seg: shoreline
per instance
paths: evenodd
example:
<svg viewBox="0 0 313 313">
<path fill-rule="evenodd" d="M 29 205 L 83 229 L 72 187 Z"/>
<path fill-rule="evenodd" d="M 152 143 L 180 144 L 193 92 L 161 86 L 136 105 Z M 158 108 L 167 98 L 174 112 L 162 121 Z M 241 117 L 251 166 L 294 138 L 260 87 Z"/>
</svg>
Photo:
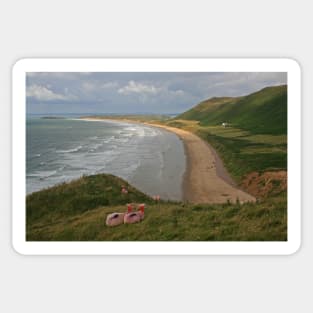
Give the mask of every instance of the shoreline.
<svg viewBox="0 0 313 313">
<path fill-rule="evenodd" d="M 256 202 L 255 198 L 244 191 L 238 188 L 224 166 L 222 161 L 215 150 L 206 142 L 196 135 L 190 132 L 181 129 L 163 125 L 124 119 L 107 119 L 82 117 L 81 119 L 89 121 L 109 121 L 124 122 L 136 124 L 141 124 L 153 127 L 161 128 L 168 131 L 176 134 L 183 142 L 186 159 L 186 168 L 183 177 L 182 185 L 183 201 L 194 203 L 225 203 L 229 202 L 234 203 L 238 201 L 241 203 L 250 202 Z"/>
<path fill-rule="evenodd" d="M 206 142 L 199 137 L 192 133 L 181 129 L 162 125 L 158 125 L 147 123 L 143 123 L 147 125 L 159 127 L 175 133 L 184 143 L 186 158 L 186 169 L 183 181 L 183 188 L 184 200 L 194 203 L 224 203 L 228 201 L 232 203 L 237 202 L 237 198 L 240 203 L 249 202 L 256 202 L 255 198 L 244 191 L 238 188 L 224 166 L 222 161 L 215 150 Z"/>
</svg>

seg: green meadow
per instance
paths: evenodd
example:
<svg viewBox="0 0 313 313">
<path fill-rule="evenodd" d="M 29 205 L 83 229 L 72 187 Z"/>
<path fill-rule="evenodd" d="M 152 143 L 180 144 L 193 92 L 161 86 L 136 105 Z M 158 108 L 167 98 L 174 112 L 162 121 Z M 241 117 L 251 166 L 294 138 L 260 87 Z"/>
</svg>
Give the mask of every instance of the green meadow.
<svg viewBox="0 0 313 313">
<path fill-rule="evenodd" d="M 243 179 L 245 175 L 251 172 L 256 171 L 261 173 L 267 171 L 287 170 L 287 135 L 255 134 L 249 131 L 230 126 L 225 128 L 220 126 L 201 126 L 199 122 L 183 120 L 176 120 L 174 121 L 167 121 L 165 125 L 181 128 L 193 132 L 206 141 L 216 150 L 233 178 L 239 183 Z"/>
</svg>

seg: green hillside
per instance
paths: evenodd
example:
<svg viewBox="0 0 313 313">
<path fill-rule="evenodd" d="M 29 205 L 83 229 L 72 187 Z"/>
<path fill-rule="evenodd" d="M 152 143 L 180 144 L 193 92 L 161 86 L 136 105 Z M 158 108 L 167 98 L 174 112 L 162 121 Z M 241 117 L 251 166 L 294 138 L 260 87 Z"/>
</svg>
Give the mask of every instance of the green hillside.
<svg viewBox="0 0 313 313">
<path fill-rule="evenodd" d="M 194 120 L 199 121 L 201 126 L 214 126 L 219 125 L 224 122 L 230 123 L 231 127 L 237 127 L 255 134 L 266 134 L 279 135 L 287 133 L 287 85 L 267 87 L 259 91 L 243 97 L 231 98 L 212 98 L 202 102 L 193 108 L 175 118 L 179 120 Z"/>
<path fill-rule="evenodd" d="M 64 183 L 28 195 L 26 199 L 27 215 L 27 222 L 31 223 L 43 218 L 49 218 L 50 215 L 64 217 L 83 213 L 88 210 L 96 208 L 100 206 L 125 205 L 132 202 L 144 202 L 148 203 L 152 201 L 148 196 L 131 186 L 125 181 L 115 176 L 107 174 L 99 174 L 97 175 L 85 176 L 70 183 Z M 128 190 L 128 194 L 121 194 L 121 187 L 123 184 Z"/>
<path fill-rule="evenodd" d="M 285 195 L 260 201 L 256 203 L 234 204 L 227 203 L 218 205 L 210 204 L 199 205 L 188 203 L 164 201 L 156 202 L 117 177 L 111 175 L 99 174 L 100 175 L 87 176 L 80 179 L 31 194 L 26 198 L 27 227 L 26 240 L 31 241 L 128 241 L 132 240 L 145 241 L 165 241 L 169 240 L 188 241 L 234 241 L 238 240 L 251 241 L 287 241 L 287 213 L 285 203 Z M 126 206 L 128 202 L 146 203 L 145 217 L 143 221 L 137 224 L 129 225 L 121 225 L 112 228 L 105 225 L 106 215 L 113 212 L 126 212 Z M 121 184 L 126 185 L 129 191 L 127 195 L 121 193 Z"/>
</svg>

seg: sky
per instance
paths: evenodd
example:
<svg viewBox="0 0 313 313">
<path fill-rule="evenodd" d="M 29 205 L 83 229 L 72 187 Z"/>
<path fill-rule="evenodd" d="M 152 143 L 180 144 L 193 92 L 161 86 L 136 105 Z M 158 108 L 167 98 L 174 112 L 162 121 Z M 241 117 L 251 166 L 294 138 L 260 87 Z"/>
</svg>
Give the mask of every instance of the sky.
<svg viewBox="0 0 313 313">
<path fill-rule="evenodd" d="M 27 113 L 35 113 L 39 114 L 50 113 L 103 113 L 107 114 L 114 113 L 162 113 L 167 114 L 184 112 L 201 101 L 214 97 L 229 96 L 242 96 L 259 90 L 267 86 L 287 84 L 287 73 L 253 72 L 246 73 L 240 72 L 179 73 L 151 72 L 146 73 L 140 72 L 122 72 L 118 73 L 98 72 L 37 72 L 35 73 L 27 73 L 26 80 L 26 95 Z"/>
</svg>

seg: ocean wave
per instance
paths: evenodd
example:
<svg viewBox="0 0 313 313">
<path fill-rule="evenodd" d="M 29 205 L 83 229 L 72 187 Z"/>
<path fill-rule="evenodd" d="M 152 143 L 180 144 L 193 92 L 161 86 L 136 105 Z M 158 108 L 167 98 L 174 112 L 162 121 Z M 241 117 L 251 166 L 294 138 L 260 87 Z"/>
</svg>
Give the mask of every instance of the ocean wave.
<svg viewBox="0 0 313 313">
<path fill-rule="evenodd" d="M 110 143 L 115 141 L 115 136 L 111 136 L 107 138 L 100 138 L 96 136 L 93 138 L 93 142 L 90 142 L 88 146 L 86 147 L 87 153 L 92 153 L 96 152 L 105 145 L 110 144 Z M 97 137 L 97 139 L 95 138 L 96 137 Z"/>
<path fill-rule="evenodd" d="M 161 134 L 162 134 L 159 129 L 151 127 L 147 127 L 146 126 L 142 127 L 138 127 L 136 130 L 136 136 L 141 137 L 155 137 L 160 135 Z"/>
<path fill-rule="evenodd" d="M 39 171 L 32 173 L 27 174 L 27 177 L 31 178 L 31 177 L 35 178 L 39 178 L 41 180 L 45 179 L 52 176 L 56 174 L 58 172 L 55 170 L 51 171 Z"/>
<path fill-rule="evenodd" d="M 121 138 L 119 137 L 129 138 L 134 136 L 137 134 L 134 132 L 123 131 L 119 133 L 117 137 L 116 135 L 115 138 Z"/>
<path fill-rule="evenodd" d="M 148 193 L 152 189 L 161 194 L 164 187 L 173 188 L 173 180 L 167 181 L 169 175 L 173 175 L 171 169 L 176 162 L 175 153 L 176 142 L 181 145 L 179 140 L 172 142 L 172 137 L 162 130 L 148 126 L 127 124 L 109 125 L 102 127 L 95 125 L 86 128 L 87 133 L 83 133 L 85 126 L 82 130 L 73 123 L 73 129 L 77 127 L 77 131 L 72 131 L 69 137 L 65 128 L 63 137 L 61 133 L 60 138 L 46 137 L 44 131 L 40 135 L 42 139 L 41 144 L 41 150 L 32 151 L 27 160 L 27 166 L 30 172 L 27 176 L 27 192 L 38 190 L 58 183 L 62 181 L 75 179 L 84 174 L 89 175 L 96 173 L 108 173 L 116 175 L 136 184 L 139 188 Z M 171 156 L 167 156 L 169 152 Z"/>
<path fill-rule="evenodd" d="M 41 156 L 41 154 L 32 154 L 34 155 L 30 155 L 30 159 L 34 159 L 42 157 Z"/>
<path fill-rule="evenodd" d="M 105 139 L 99 139 L 104 143 L 108 143 L 112 141 L 117 137 L 115 136 L 111 136 Z"/>
<path fill-rule="evenodd" d="M 129 137 L 124 138 L 126 137 L 122 137 L 120 138 L 116 138 L 114 141 L 119 144 L 122 143 L 127 143 L 131 140 L 130 139 Z"/>
<path fill-rule="evenodd" d="M 74 148 L 66 150 L 56 150 L 56 153 L 71 153 L 76 152 L 82 149 L 83 148 L 80 144 L 80 146 L 78 146 Z"/>
<path fill-rule="evenodd" d="M 131 136 L 144 137 L 146 134 L 145 127 L 141 127 L 141 126 L 139 127 L 128 127 L 124 129 L 128 132 L 129 132 L 131 133 L 127 133 Z"/>
<path fill-rule="evenodd" d="M 88 148 L 88 152 L 93 152 L 97 150 L 101 147 L 102 147 L 104 143 L 97 143 L 99 144 L 94 144 L 89 146 Z"/>
</svg>

